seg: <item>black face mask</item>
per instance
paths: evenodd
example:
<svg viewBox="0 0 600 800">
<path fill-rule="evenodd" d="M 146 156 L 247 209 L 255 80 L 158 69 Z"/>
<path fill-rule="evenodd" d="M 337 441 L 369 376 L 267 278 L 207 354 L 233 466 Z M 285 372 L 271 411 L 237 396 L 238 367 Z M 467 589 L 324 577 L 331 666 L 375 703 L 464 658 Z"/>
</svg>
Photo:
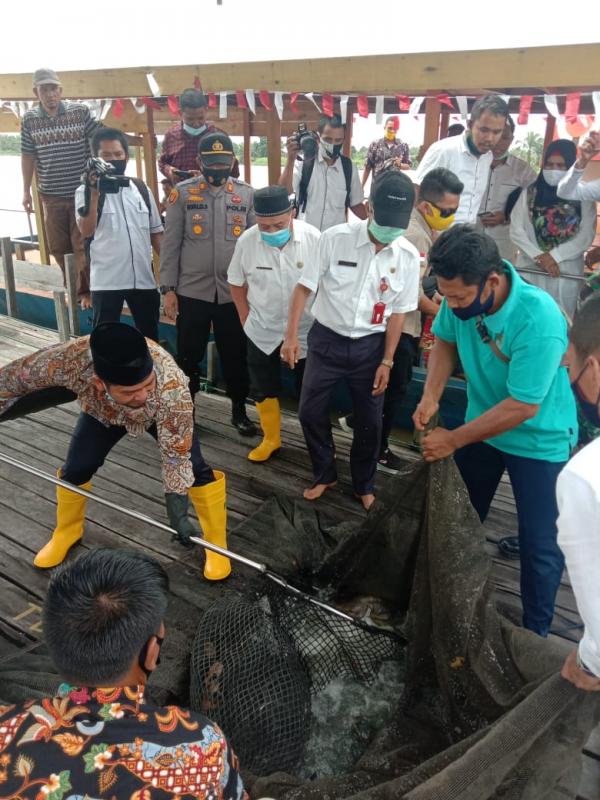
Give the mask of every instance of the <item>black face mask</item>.
<svg viewBox="0 0 600 800">
<path fill-rule="evenodd" d="M 225 169 L 226 170 L 202 166 L 202 173 L 203 175 L 211 186 L 221 186 L 227 181 L 231 173 L 231 168 Z"/>
<path fill-rule="evenodd" d="M 125 171 L 126 171 L 127 161 L 126 159 L 121 159 L 117 160 L 109 160 L 105 161 L 112 166 L 114 170 L 113 174 L 120 175 L 124 175 Z"/>
<path fill-rule="evenodd" d="M 138 657 L 138 662 L 140 669 L 145 673 L 147 680 L 150 676 L 153 670 L 149 670 L 145 665 L 146 660 L 148 651 L 149 641 L 147 641 L 144 645 Z M 164 637 L 155 636 L 155 637 L 160 649 L 164 641 Z M 161 663 L 160 654 L 156 661 L 157 666 Z"/>
</svg>

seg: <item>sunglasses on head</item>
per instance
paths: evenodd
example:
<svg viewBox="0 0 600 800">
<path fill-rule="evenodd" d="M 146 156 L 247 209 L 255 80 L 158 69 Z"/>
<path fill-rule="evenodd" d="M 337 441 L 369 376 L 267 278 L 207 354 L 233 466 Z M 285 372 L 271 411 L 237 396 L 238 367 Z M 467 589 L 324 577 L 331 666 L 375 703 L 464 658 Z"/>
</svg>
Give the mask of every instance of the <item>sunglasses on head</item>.
<svg viewBox="0 0 600 800">
<path fill-rule="evenodd" d="M 450 209 L 443 209 L 428 199 L 426 202 L 430 205 L 437 209 L 440 213 L 441 218 L 448 218 L 456 213 L 458 207 Z"/>
</svg>

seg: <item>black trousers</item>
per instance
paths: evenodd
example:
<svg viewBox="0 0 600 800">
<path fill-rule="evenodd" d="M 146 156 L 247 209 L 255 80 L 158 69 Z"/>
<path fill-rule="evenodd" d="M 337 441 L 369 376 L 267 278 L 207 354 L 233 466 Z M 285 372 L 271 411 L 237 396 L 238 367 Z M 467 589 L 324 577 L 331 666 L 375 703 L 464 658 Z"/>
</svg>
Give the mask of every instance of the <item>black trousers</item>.
<svg viewBox="0 0 600 800">
<path fill-rule="evenodd" d="M 112 322 L 120 320 L 124 302 L 126 301 L 132 315 L 136 328 L 147 338 L 158 341 L 159 336 L 158 329 L 160 309 L 160 296 L 157 289 L 130 289 L 126 290 L 104 290 L 91 292 L 91 297 L 93 312 L 93 328 L 103 322 Z"/>
<path fill-rule="evenodd" d="M 383 394 L 375 397 L 372 393 L 375 373 L 383 355 L 385 333 L 377 333 L 354 339 L 340 335 L 315 321 L 308 335 L 308 351 L 299 408 L 299 415 L 313 468 L 314 483 L 330 483 L 337 479 L 330 415 L 330 400 L 336 384 L 340 379 L 346 379 L 351 393 L 355 423 L 350 458 L 353 489 L 359 495 L 372 494 L 381 439 Z"/>
<path fill-rule="evenodd" d="M 218 304 L 178 295 L 179 313 L 177 319 L 177 341 L 178 363 L 189 379 L 189 386 L 192 397 L 197 393 L 200 383 L 200 370 L 199 365 L 205 354 L 212 326 L 225 381 L 227 394 L 234 401 L 242 401 L 247 397 L 249 390 L 249 382 L 246 351 L 246 338 L 234 303 Z"/>
<path fill-rule="evenodd" d="M 77 486 L 88 482 L 102 465 L 111 450 L 127 433 L 126 428 L 122 426 L 107 426 L 83 411 L 79 416 L 69 447 L 66 460 L 61 470 L 62 479 Z M 197 434 L 194 432 L 190 454 L 194 476 L 194 486 L 202 486 L 214 481 L 214 476 L 212 470 L 205 461 L 202 455 Z M 147 432 L 157 440 L 157 430 L 155 424 Z"/>
<path fill-rule="evenodd" d="M 251 389 L 251 395 L 258 404 L 268 398 L 276 398 L 282 395 L 282 379 L 281 374 L 282 366 L 287 369 L 290 368 L 282 364 L 280 355 L 281 344 L 270 354 L 266 354 L 248 338 L 247 343 L 247 358 Z M 293 370 L 296 386 L 297 395 L 300 396 L 306 359 L 300 359 Z"/>
</svg>

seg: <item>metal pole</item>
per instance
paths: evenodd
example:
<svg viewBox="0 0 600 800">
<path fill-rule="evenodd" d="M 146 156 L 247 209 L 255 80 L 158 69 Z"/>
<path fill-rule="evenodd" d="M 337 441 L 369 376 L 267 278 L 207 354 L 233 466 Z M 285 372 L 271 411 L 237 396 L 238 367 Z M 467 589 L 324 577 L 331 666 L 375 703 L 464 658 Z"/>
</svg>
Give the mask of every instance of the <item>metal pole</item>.
<svg viewBox="0 0 600 800">
<path fill-rule="evenodd" d="M 12 244 L 9 237 L 3 237 L 1 241 L 1 245 L 2 263 L 4 280 L 7 314 L 10 317 L 18 317 L 15 279 L 14 274 L 14 268 L 12 254 Z"/>
<path fill-rule="evenodd" d="M 58 332 L 59 330 L 59 337 L 61 342 L 67 342 L 70 338 L 70 325 L 65 292 L 62 288 L 61 290 L 54 290 L 53 293 Z"/>
<path fill-rule="evenodd" d="M 66 284 L 68 296 L 68 311 L 71 333 L 74 336 L 80 336 L 79 315 L 79 307 L 77 293 L 77 272 L 75 262 L 74 254 L 65 254 L 64 259 Z"/>
<path fill-rule="evenodd" d="M 546 271 L 536 270 L 525 268 L 517 267 L 516 269 L 518 273 L 522 273 L 539 276 L 552 277 Z M 567 279 L 583 282 L 587 279 L 585 275 L 574 275 L 561 273 L 555 280 L 564 278 Z"/>
</svg>

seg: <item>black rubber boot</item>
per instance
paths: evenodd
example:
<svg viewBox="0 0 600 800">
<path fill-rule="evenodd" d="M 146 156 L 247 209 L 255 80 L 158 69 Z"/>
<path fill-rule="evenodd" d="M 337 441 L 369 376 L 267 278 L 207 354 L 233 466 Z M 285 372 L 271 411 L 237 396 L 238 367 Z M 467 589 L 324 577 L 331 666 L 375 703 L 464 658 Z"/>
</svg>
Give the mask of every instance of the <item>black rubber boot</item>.
<svg viewBox="0 0 600 800">
<path fill-rule="evenodd" d="M 231 422 L 241 435 L 250 437 L 251 436 L 256 436 L 258 431 L 256 426 L 248 417 L 246 412 L 245 401 L 232 401 L 232 413 Z"/>
</svg>

